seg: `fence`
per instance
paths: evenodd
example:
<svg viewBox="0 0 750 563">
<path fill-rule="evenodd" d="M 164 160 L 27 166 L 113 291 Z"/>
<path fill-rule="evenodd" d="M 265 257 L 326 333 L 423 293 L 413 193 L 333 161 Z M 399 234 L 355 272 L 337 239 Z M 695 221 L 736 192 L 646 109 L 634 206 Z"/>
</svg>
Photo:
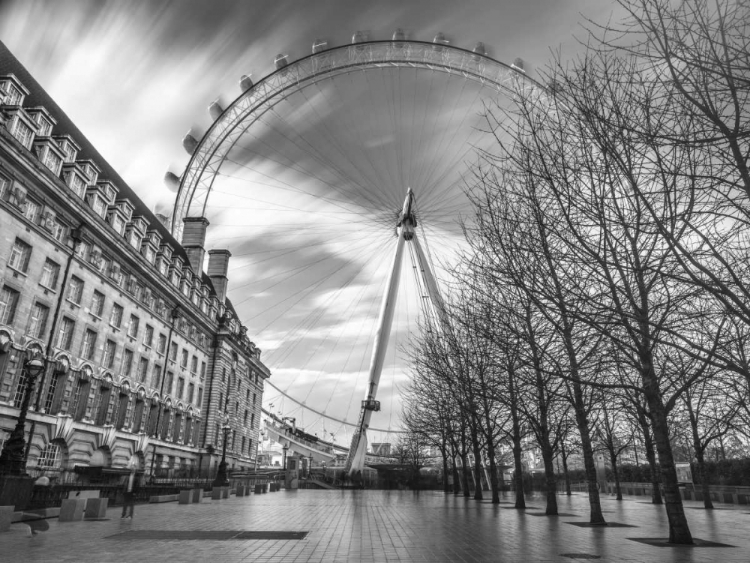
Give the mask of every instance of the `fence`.
<svg viewBox="0 0 750 563">
<path fill-rule="evenodd" d="M 68 498 L 71 492 L 90 490 L 98 490 L 100 498 L 107 498 L 110 506 L 122 504 L 124 479 L 120 478 L 117 483 L 107 483 L 97 484 L 78 482 L 64 482 L 56 481 L 50 486 L 35 486 L 27 510 L 33 510 L 46 508 L 59 507 L 64 499 Z M 180 490 L 200 488 L 208 492 L 213 486 L 213 479 L 157 479 L 136 488 L 136 502 L 147 503 L 152 496 L 170 495 L 179 494 Z M 273 480 L 269 475 L 244 475 L 236 477 L 230 477 L 230 486 L 233 490 L 238 485 L 253 487 L 257 484 L 265 484 Z"/>
</svg>

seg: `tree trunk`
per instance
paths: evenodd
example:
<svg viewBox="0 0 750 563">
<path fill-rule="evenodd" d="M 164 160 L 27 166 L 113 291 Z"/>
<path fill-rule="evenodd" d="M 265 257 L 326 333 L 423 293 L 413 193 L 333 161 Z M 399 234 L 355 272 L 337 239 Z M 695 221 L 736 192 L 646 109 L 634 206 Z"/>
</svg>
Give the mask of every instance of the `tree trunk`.
<svg viewBox="0 0 750 563">
<path fill-rule="evenodd" d="M 490 485 L 492 501 L 493 504 L 499 504 L 499 486 L 497 474 L 497 467 L 495 457 L 495 450 L 493 441 L 491 436 L 488 436 L 487 451 L 489 459 L 490 471 Z"/>
<path fill-rule="evenodd" d="M 567 453 L 564 446 L 564 442 L 561 441 L 561 452 L 563 469 L 565 482 L 566 493 L 567 497 L 572 495 L 571 488 L 570 478 L 568 470 L 567 461 Z"/>
<path fill-rule="evenodd" d="M 669 523 L 669 542 L 677 544 L 693 544 L 692 537 L 684 511 L 679 489 L 673 454 L 669 438 L 669 433 L 666 409 L 663 404 L 660 390 L 649 351 L 643 351 L 641 361 L 644 392 L 651 415 L 654 439 L 659 458 L 667 515 Z"/>
<path fill-rule="evenodd" d="M 523 488 L 523 475 L 521 437 L 520 425 L 518 409 L 515 388 L 515 376 L 512 368 L 508 370 L 509 382 L 510 407 L 512 422 L 512 435 L 514 462 L 515 471 L 514 475 L 515 491 L 515 509 L 526 509 L 525 498 L 525 494 Z"/>
<path fill-rule="evenodd" d="M 443 443 L 443 448 L 441 449 L 443 470 L 443 485 L 444 493 L 450 493 L 449 474 L 448 455 L 447 451 L 447 447 L 445 441 Z"/>
<path fill-rule="evenodd" d="M 453 492 L 455 496 L 459 495 L 462 491 L 461 479 L 455 457 L 452 460 L 453 482 Z"/>
<path fill-rule="evenodd" d="M 698 466 L 698 471 L 701 482 L 701 488 L 703 496 L 704 507 L 707 509 L 713 509 L 714 507 L 710 495 L 710 486 L 708 482 L 705 466 L 705 445 L 701 444 L 697 417 L 694 411 L 688 394 L 685 401 L 690 422 L 693 441 L 693 446 Z"/>
<path fill-rule="evenodd" d="M 695 450 L 699 474 L 701 482 L 701 489 L 703 496 L 704 508 L 709 509 L 713 509 L 714 507 L 710 494 L 710 486 L 705 464 L 705 458 L 703 448 L 698 447 L 700 444 L 696 444 Z"/>
<path fill-rule="evenodd" d="M 651 474 L 652 494 L 652 504 L 663 504 L 663 500 L 661 494 L 659 474 L 656 467 L 656 460 L 653 441 L 649 424 L 645 413 L 640 405 L 636 405 L 639 425 L 643 434 L 645 451 Z"/>
<path fill-rule="evenodd" d="M 481 450 L 479 440 L 478 431 L 474 427 L 471 432 L 471 439 L 473 448 L 475 483 L 475 489 L 474 500 L 483 500 L 482 473 L 482 469 Z"/>
<path fill-rule="evenodd" d="M 615 452 L 614 447 L 610 448 L 609 447 L 610 459 L 613 471 L 615 482 L 616 496 L 616 500 L 623 500 L 622 495 L 619 477 L 619 473 L 617 465 L 617 456 Z"/>
<path fill-rule="evenodd" d="M 468 463 L 467 456 L 467 452 L 466 435 L 465 430 L 462 430 L 461 445 L 461 460 L 462 466 L 463 488 L 463 496 L 468 498 L 470 495 L 470 479 Z"/>
<path fill-rule="evenodd" d="M 553 463 L 554 453 L 551 445 L 549 443 L 542 445 L 542 454 L 545 471 L 546 487 L 546 495 L 547 503 L 545 515 L 557 515 L 558 513 L 557 497 L 556 492 L 556 480 Z"/>
<path fill-rule="evenodd" d="M 590 524 L 605 526 L 607 523 L 603 516 L 597 480 L 593 449 L 592 447 L 586 410 L 583 394 L 580 382 L 576 378 L 573 382 L 573 403 L 577 425 L 581 439 L 581 443 L 588 489 L 590 510 Z"/>
</svg>

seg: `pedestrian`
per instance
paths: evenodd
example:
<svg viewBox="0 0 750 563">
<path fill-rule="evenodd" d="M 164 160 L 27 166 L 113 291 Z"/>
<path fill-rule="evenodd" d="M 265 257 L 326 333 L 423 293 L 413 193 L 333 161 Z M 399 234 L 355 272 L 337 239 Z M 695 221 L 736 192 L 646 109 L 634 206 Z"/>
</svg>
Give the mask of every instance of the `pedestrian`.
<svg viewBox="0 0 750 563">
<path fill-rule="evenodd" d="M 133 519 L 134 511 L 135 500 L 138 484 L 136 477 L 136 466 L 132 464 L 130 473 L 125 483 L 123 492 L 124 494 L 123 506 L 121 519 Z"/>
</svg>

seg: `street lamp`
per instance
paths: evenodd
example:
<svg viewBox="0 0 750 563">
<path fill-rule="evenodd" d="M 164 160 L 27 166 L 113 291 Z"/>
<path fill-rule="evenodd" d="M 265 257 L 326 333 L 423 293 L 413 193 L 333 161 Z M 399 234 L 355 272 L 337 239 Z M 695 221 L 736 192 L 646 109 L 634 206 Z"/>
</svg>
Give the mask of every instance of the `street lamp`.
<svg viewBox="0 0 750 563">
<path fill-rule="evenodd" d="M 222 457 L 218 467 L 217 475 L 213 483 L 214 486 L 221 487 L 229 485 L 229 482 L 227 474 L 226 451 L 229 431 L 231 428 L 228 415 L 225 414 L 222 425 L 223 437 Z"/>
<path fill-rule="evenodd" d="M 37 357 L 30 360 L 26 360 L 23 365 L 22 372 L 26 375 L 24 395 L 16 425 L 9 438 L 5 443 L 0 458 L 0 473 L 15 475 L 26 475 L 25 440 L 25 424 L 32 392 L 37 378 L 45 370 L 46 365 L 43 359 Z"/>
<path fill-rule="evenodd" d="M 283 459 L 282 468 L 285 472 L 286 470 L 286 466 L 287 452 L 289 448 L 289 444 L 284 444 L 282 448 L 283 452 Z"/>
</svg>

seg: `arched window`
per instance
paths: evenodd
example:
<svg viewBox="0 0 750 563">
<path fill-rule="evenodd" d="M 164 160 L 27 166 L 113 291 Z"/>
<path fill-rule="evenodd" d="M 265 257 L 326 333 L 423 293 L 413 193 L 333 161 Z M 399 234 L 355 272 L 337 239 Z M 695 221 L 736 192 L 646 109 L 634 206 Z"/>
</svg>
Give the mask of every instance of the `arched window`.
<svg viewBox="0 0 750 563">
<path fill-rule="evenodd" d="M 47 444 L 40 454 L 37 465 L 39 468 L 50 469 L 60 469 L 62 465 L 63 449 L 62 445 L 58 441 L 54 441 Z"/>
</svg>

